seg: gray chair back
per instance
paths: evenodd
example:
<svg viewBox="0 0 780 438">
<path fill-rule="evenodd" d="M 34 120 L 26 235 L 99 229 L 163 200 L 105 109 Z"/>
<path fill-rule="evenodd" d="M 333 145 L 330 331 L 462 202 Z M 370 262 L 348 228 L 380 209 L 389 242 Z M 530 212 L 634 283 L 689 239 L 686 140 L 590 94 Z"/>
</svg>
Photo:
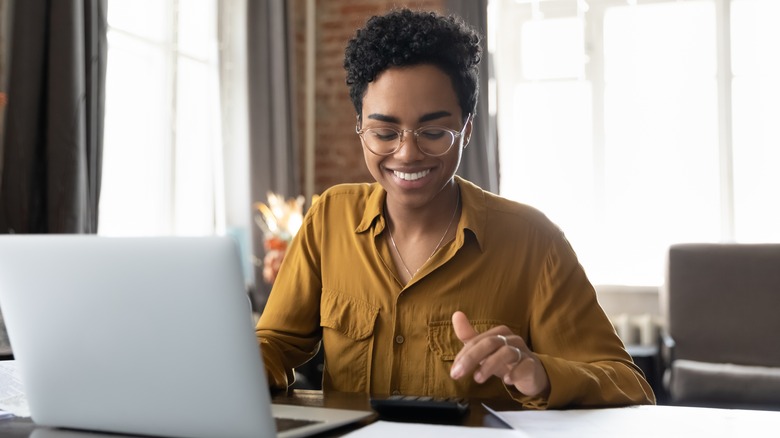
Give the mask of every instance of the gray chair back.
<svg viewBox="0 0 780 438">
<path fill-rule="evenodd" d="M 675 342 L 675 357 L 706 362 L 731 363 L 780 367 L 780 244 L 679 244 L 671 247 L 669 253 L 666 286 L 663 290 L 668 330 Z"/>
</svg>

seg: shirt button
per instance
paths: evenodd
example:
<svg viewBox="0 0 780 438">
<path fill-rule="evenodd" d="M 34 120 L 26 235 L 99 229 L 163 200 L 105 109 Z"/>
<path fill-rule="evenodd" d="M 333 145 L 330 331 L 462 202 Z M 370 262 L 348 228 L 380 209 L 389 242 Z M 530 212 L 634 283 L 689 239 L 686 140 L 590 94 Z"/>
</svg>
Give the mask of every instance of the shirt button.
<svg viewBox="0 0 780 438">
<path fill-rule="evenodd" d="M 404 337 L 400 335 L 397 335 L 395 339 L 396 343 L 401 344 L 404 342 Z"/>
</svg>

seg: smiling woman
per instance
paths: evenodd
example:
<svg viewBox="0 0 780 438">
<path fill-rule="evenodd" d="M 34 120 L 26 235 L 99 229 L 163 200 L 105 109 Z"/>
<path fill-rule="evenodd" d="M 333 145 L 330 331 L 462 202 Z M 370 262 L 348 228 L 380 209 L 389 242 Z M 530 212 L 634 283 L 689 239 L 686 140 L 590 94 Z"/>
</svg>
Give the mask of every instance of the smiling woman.
<svg viewBox="0 0 780 438">
<path fill-rule="evenodd" d="M 324 354 L 323 389 L 350 392 L 484 398 L 512 401 L 528 408 L 654 403 L 652 390 L 628 355 L 596 299 L 595 292 L 562 232 L 536 209 L 492 194 L 455 174 L 473 132 L 481 54 L 479 34 L 458 17 L 401 9 L 370 18 L 347 44 L 344 63 L 363 148 L 363 158 L 375 182 L 370 184 L 338 184 L 325 191 L 304 217 L 303 224 L 290 245 L 256 329 L 271 385 L 282 390 L 294 383 L 294 369 L 311 359 L 320 347 Z"/>
</svg>

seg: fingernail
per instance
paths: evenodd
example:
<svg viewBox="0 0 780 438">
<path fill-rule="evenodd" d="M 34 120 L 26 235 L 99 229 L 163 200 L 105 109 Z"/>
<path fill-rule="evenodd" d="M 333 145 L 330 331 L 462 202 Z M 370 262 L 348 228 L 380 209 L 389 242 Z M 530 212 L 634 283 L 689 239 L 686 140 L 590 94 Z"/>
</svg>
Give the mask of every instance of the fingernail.
<svg viewBox="0 0 780 438">
<path fill-rule="evenodd" d="M 474 374 L 474 378 L 477 383 L 483 383 L 484 379 L 483 374 L 479 371 L 478 371 Z"/>
<path fill-rule="evenodd" d="M 457 379 L 461 377 L 463 372 L 462 367 L 460 363 L 457 363 L 452 366 L 450 374 L 452 379 Z"/>
</svg>

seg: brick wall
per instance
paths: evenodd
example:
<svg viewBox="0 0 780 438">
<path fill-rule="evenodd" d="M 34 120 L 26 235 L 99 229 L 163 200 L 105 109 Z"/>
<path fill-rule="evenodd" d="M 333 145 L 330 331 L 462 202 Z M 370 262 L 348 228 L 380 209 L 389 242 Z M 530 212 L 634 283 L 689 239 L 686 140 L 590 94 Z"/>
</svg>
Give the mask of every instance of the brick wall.
<svg viewBox="0 0 780 438">
<path fill-rule="evenodd" d="M 444 11 L 444 0 L 393 1 L 385 0 L 316 0 L 316 69 L 315 174 L 314 178 L 315 192 L 319 193 L 332 185 L 345 182 L 363 182 L 374 181 L 365 166 L 359 138 L 354 134 L 355 112 L 348 94 L 343 66 L 344 50 L 347 42 L 369 17 L 387 12 L 395 7 L 406 6 L 410 8 L 439 11 Z M 303 150 L 305 118 L 305 0 L 289 2 L 294 45 L 294 83 L 298 84 L 296 106 L 299 130 L 299 151 Z M 300 152 L 301 177 L 305 179 L 304 155 Z"/>
</svg>

